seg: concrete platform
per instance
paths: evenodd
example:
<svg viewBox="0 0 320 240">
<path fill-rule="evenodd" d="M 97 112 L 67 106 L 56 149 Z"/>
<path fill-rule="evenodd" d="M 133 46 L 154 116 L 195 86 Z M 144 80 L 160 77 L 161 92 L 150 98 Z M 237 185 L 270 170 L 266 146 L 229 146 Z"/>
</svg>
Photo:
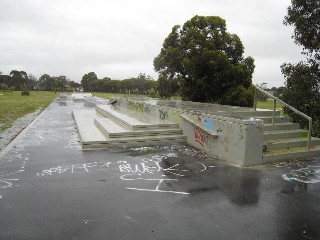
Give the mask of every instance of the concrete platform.
<svg viewBox="0 0 320 240">
<path fill-rule="evenodd" d="M 111 105 L 100 105 L 96 107 L 96 111 L 108 118 L 112 119 L 119 124 L 127 128 L 134 130 L 149 129 L 170 128 L 179 128 L 178 124 L 174 123 L 154 123 L 144 122 L 137 119 L 121 113 L 113 109 Z"/>
<path fill-rule="evenodd" d="M 110 119 L 109 118 L 101 117 L 95 117 L 94 122 L 95 124 L 105 136 L 112 138 L 127 138 L 134 137 L 149 136 L 170 135 L 175 135 L 182 134 L 182 130 L 178 128 L 172 128 L 158 129 L 148 128 L 144 130 L 131 130 L 123 127 L 119 125 Z"/>
<path fill-rule="evenodd" d="M 76 125 L 77 125 L 80 137 L 83 144 L 92 143 L 102 143 L 107 141 L 107 139 L 95 125 L 94 122 L 95 114 L 95 110 L 73 110 L 72 113 L 75 120 Z"/>
<path fill-rule="evenodd" d="M 168 129 L 168 125 L 165 129 L 157 129 L 155 125 L 149 124 L 145 130 L 135 130 L 127 129 L 117 124 L 110 118 L 100 117 L 97 115 L 95 110 L 73 110 L 73 115 L 78 129 L 82 144 L 82 148 L 87 150 L 94 149 L 107 149 L 111 147 L 127 147 L 150 146 L 181 143 L 186 143 L 186 136 L 182 135 L 182 131 L 179 129 Z M 138 125 L 136 126 L 141 126 L 139 121 L 131 118 L 126 118 L 123 116 L 114 114 L 118 117 L 122 116 L 125 120 Z M 138 127 L 137 129 L 142 129 Z"/>
</svg>

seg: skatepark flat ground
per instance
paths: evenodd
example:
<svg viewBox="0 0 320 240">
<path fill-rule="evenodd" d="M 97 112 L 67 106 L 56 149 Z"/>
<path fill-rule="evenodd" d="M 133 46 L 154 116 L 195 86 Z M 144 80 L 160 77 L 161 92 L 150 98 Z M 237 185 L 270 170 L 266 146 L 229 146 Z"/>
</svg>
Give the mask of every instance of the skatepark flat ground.
<svg viewBox="0 0 320 240">
<path fill-rule="evenodd" d="M 186 145 L 173 144 L 153 147 L 115 148 L 103 151 L 82 151 L 72 113 L 72 109 L 85 110 L 94 110 L 95 98 L 88 102 L 74 102 L 70 96 L 62 95 L 54 101 L 2 155 L 0 161 L 0 239 L 122 239 L 280 239 L 320 239 L 320 160 L 314 157 L 308 161 L 293 161 L 270 165 L 248 168 L 242 168 L 226 164 L 221 160 L 212 158 Z"/>
</svg>

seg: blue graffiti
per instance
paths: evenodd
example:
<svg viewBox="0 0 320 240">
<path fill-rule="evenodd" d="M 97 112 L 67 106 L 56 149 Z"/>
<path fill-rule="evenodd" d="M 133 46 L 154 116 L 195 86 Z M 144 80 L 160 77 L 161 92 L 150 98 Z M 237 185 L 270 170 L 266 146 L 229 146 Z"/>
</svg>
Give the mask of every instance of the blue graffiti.
<svg viewBox="0 0 320 240">
<path fill-rule="evenodd" d="M 204 119 L 203 123 L 205 127 L 211 130 L 214 130 L 214 120 L 211 118 L 208 118 Z"/>
</svg>

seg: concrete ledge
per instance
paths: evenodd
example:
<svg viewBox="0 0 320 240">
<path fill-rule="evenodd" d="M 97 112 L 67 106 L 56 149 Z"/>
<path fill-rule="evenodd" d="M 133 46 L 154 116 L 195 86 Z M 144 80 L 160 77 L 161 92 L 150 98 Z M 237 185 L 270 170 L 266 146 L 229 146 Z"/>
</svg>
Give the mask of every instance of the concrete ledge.
<svg viewBox="0 0 320 240">
<path fill-rule="evenodd" d="M 107 140 L 106 138 L 99 130 L 94 124 L 95 110 L 73 110 L 73 112 L 72 113 L 76 123 L 82 143 L 93 142 L 97 143 L 100 142 L 104 142 Z"/>
</svg>

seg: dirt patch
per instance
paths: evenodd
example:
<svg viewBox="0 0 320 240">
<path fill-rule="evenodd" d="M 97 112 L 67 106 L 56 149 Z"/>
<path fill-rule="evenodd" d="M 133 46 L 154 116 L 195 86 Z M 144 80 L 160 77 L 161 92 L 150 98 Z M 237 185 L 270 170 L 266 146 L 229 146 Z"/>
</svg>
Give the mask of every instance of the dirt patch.
<svg viewBox="0 0 320 240">
<path fill-rule="evenodd" d="M 2 151 L 18 134 L 24 129 L 38 116 L 41 111 L 40 109 L 32 113 L 30 113 L 16 120 L 13 124 L 13 126 L 7 129 L 0 133 L 0 151 Z"/>
</svg>

